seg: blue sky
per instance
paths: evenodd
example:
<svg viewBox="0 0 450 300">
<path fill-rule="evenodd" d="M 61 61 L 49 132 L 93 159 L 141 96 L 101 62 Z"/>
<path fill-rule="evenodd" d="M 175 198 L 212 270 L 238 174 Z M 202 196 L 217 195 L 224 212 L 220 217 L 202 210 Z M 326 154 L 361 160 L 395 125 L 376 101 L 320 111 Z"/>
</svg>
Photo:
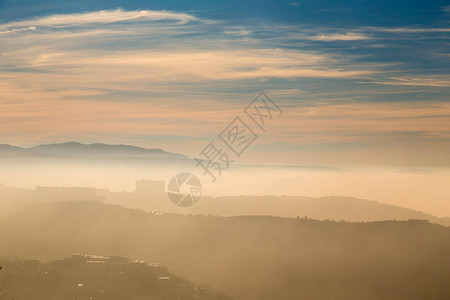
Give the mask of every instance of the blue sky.
<svg viewBox="0 0 450 300">
<path fill-rule="evenodd" d="M 115 1 L 91 1 L 87 0 L 73 1 L 31 1 L 10 0 L 1 2 L 1 19 L 7 21 L 38 16 L 43 16 L 51 14 L 80 13 L 92 11 L 114 9 L 120 7 L 126 10 L 141 10 L 145 9 L 181 11 L 203 17 L 225 20 L 237 20 L 247 22 L 253 20 L 266 20 L 285 23 L 350 27 L 357 26 L 400 26 L 419 25 L 428 26 L 446 22 L 447 17 L 442 8 L 449 5 L 448 1 L 359 1 L 355 0 L 325 1 L 316 0 L 302 1 L 236 1 L 194 1 Z"/>
<path fill-rule="evenodd" d="M 193 156 L 231 121 L 260 90 L 266 90 L 287 112 L 254 146 L 248 161 L 335 166 L 358 165 L 433 168 L 449 166 L 450 127 L 449 72 L 450 4 L 444 1 L 77 1 L 0 1 L 0 88 L 4 96 L 0 101 L 2 142 L 25 146 L 40 143 L 68 141 L 122 143 L 165 149 Z"/>
</svg>

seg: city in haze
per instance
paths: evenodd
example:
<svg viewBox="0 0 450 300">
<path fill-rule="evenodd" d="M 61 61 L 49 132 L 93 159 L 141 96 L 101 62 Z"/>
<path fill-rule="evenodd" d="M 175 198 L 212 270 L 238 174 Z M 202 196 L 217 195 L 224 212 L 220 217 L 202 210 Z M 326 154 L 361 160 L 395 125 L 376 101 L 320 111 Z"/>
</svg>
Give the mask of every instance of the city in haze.
<svg viewBox="0 0 450 300">
<path fill-rule="evenodd" d="M 450 5 L 449 1 L 290 0 L 194 1 L 2 0 L 0 10 L 0 299 L 448 299 L 450 282 L 446 254 L 450 253 L 450 42 Z"/>
</svg>

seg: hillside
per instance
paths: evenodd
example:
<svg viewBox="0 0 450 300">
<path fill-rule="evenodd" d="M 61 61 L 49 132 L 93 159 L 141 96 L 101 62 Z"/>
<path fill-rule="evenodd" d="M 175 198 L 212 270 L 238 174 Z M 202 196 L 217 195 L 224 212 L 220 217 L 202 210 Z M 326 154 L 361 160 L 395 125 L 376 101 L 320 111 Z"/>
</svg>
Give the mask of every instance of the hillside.
<svg viewBox="0 0 450 300">
<path fill-rule="evenodd" d="M 147 264 L 143 261 L 131 261 L 126 258 L 76 254 L 71 258 L 44 263 L 34 260 L 0 259 L 0 299 L 46 299 L 50 300 L 73 299 L 102 299 L 119 300 L 132 299 L 137 300 L 144 299 L 149 300 L 153 299 L 164 300 L 180 299 L 219 300 L 225 300 L 230 298 L 210 291 L 210 290 L 178 277 L 156 263 Z"/>
<path fill-rule="evenodd" d="M 224 216 L 247 215 L 272 215 L 286 217 L 305 217 L 322 220 L 347 221 L 358 222 L 367 221 L 422 219 L 435 223 L 450 226 L 450 218 L 445 217 L 441 218 L 419 211 L 397 206 L 369 200 L 350 197 L 340 197 L 332 196 L 322 197 L 284 196 L 228 196 L 226 197 L 203 197 L 195 206 L 190 209 L 190 213 L 197 213 L 206 214 L 210 213 Z"/>
<path fill-rule="evenodd" d="M 300 218 L 254 217 L 241 217 L 189 216 L 166 214 L 155 214 L 92 202 L 69 202 L 33 205 L 10 213 L 3 212 L 0 222 L 0 254 L 8 256 L 31 257 L 47 260 L 64 258 L 74 252 L 85 253 L 99 253 L 116 256 L 135 257 L 158 262 L 169 267 L 175 273 L 199 283 L 209 285 L 232 297 L 245 300 L 295 299 L 446 299 L 450 292 L 450 259 L 450 228 L 422 221 L 390 221 L 363 223 L 320 221 Z"/>
<path fill-rule="evenodd" d="M 313 197 L 293 196 L 249 196 L 203 197 L 193 206 L 181 209 L 170 202 L 164 190 L 164 183 L 155 181 L 153 186 L 149 190 L 130 192 L 111 192 L 104 189 L 96 190 L 96 196 L 106 203 L 119 205 L 129 208 L 134 208 L 149 211 L 157 211 L 187 214 L 197 214 L 225 216 L 254 215 L 270 215 L 284 217 L 305 217 L 320 220 L 363 222 L 390 220 L 398 220 L 421 219 L 435 223 L 450 226 L 450 218 L 446 217 L 441 218 L 419 211 L 374 201 L 349 197 L 334 197 L 330 196 L 317 198 Z M 36 190 L 3 187 L 0 184 L 0 207 L 12 204 L 18 205 L 29 200 L 34 201 L 42 201 L 41 197 L 37 197 Z M 74 194 L 70 197 L 65 198 L 56 192 L 48 192 L 46 202 L 57 201 L 66 201 L 70 199 L 85 200 Z"/>
</svg>

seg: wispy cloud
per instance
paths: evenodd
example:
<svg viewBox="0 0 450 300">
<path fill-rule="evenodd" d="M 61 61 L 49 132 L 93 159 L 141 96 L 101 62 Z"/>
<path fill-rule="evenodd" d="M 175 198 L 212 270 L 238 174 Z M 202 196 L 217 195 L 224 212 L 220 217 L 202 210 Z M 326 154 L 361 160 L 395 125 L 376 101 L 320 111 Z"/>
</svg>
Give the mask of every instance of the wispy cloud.
<svg viewBox="0 0 450 300">
<path fill-rule="evenodd" d="M 375 81 L 375 83 L 391 85 L 395 85 L 418 86 L 442 87 L 450 87 L 450 75 L 442 75 L 440 76 L 430 76 L 408 77 L 392 77 L 382 81 Z"/>
<path fill-rule="evenodd" d="M 408 33 L 429 33 L 450 32 L 450 28 L 426 28 L 420 27 L 422 28 L 414 27 L 366 27 L 366 30 L 371 31 L 381 32 L 396 33 L 401 33 L 399 34 Z"/>
<path fill-rule="evenodd" d="M 251 34 L 253 32 L 250 30 L 240 29 L 242 30 L 233 30 L 225 31 L 226 34 L 241 36 L 246 36 Z"/>
<path fill-rule="evenodd" d="M 350 32 L 346 33 L 342 33 L 322 34 L 315 35 L 313 36 L 308 36 L 304 38 L 307 39 L 314 41 L 349 41 L 364 40 L 371 39 L 371 37 L 365 34 L 356 32 Z"/>
<path fill-rule="evenodd" d="M 252 33 L 252 29 L 229 27 L 225 25 L 199 22 L 190 25 L 189 21 L 199 20 L 195 16 L 179 13 L 152 11 L 131 11 L 115 10 L 79 14 L 57 15 L 2 24 L 0 29 L 17 34 L 3 36 L 3 42 L 9 46 L 4 48 L 0 63 L 7 70 L 22 70 L 20 78 L 13 73 L 7 76 L 21 80 L 32 77 L 36 84 L 36 77 L 28 72 L 40 71 L 41 75 L 48 82 L 60 81 L 59 74 L 65 74 L 64 80 L 70 79 L 73 84 L 92 77 L 88 84 L 101 81 L 105 84 L 96 88 L 110 88 L 120 82 L 140 81 L 145 82 L 197 82 L 201 80 L 235 80 L 276 78 L 287 79 L 304 77 L 319 78 L 358 78 L 377 71 L 349 63 L 348 58 L 310 50 L 290 49 L 267 47 L 265 40 L 254 37 L 248 45 L 235 43 L 234 36 L 247 36 Z M 348 40 L 365 38 L 359 34 L 348 33 L 315 37 L 310 39 L 335 40 Z M 108 25 L 119 22 L 124 22 L 120 26 L 112 27 Z M 174 24 L 166 23 L 173 20 L 180 21 Z"/>
<path fill-rule="evenodd" d="M 92 24 L 108 24 L 120 22 L 138 22 L 149 21 L 170 20 L 174 20 L 184 24 L 190 21 L 199 20 L 191 15 L 183 13 L 178 13 L 163 11 L 153 11 L 149 10 L 133 11 L 125 11 L 121 9 L 116 10 L 106 10 L 77 14 L 64 14 L 54 15 L 26 20 L 0 24 L 0 29 L 10 32 L 13 32 L 24 28 L 49 27 L 57 27 L 55 28 L 78 26 Z"/>
<path fill-rule="evenodd" d="M 443 146 L 448 146 L 450 133 L 446 128 L 450 128 L 450 104 L 442 102 L 418 103 L 392 103 L 388 102 L 374 103 L 355 102 L 352 98 L 348 103 L 343 102 L 327 103 L 305 106 L 299 100 L 290 106 L 285 116 L 271 125 L 270 132 L 258 144 L 263 151 L 266 146 L 278 145 L 277 151 L 283 151 L 284 145 L 301 150 L 289 154 L 292 161 L 307 161 L 311 163 L 351 164 L 356 154 L 362 162 L 376 158 L 378 162 L 406 165 L 415 165 L 418 159 L 431 165 L 450 164 L 448 152 L 438 156 Z M 100 92 L 89 90 L 70 90 L 38 91 L 33 86 L 19 87 L 8 84 L 0 84 L 3 98 L 10 101 L 0 101 L 1 118 L 0 129 L 4 141 L 28 141 L 36 137 L 55 136 L 82 139 L 93 135 L 102 136 L 112 136 L 119 132 L 122 136 L 149 135 L 177 136 L 182 135 L 193 137 L 187 148 L 184 140 L 180 142 L 184 146 L 178 145 L 187 154 L 194 156 L 205 142 L 197 137 L 214 137 L 230 120 L 242 111 L 242 104 L 225 101 L 231 97 L 225 95 L 221 101 L 212 101 L 210 95 L 190 95 L 183 92 L 179 98 L 169 97 L 165 95 L 151 97 L 139 102 L 131 101 L 99 101 L 94 97 Z M 307 93 L 293 89 L 291 90 L 273 90 L 269 93 L 278 101 L 284 97 L 310 97 Z M 162 138 L 157 141 L 159 148 L 169 146 L 176 151 L 173 142 L 168 143 Z M 418 150 L 408 159 L 402 156 L 411 149 Z M 241 95 L 242 100 L 250 102 L 254 95 Z M 420 158 L 424 152 L 435 153 L 432 157 Z M 83 97 L 74 101 L 73 96 Z M 348 149 L 344 151 L 335 151 L 338 149 Z"/>
</svg>

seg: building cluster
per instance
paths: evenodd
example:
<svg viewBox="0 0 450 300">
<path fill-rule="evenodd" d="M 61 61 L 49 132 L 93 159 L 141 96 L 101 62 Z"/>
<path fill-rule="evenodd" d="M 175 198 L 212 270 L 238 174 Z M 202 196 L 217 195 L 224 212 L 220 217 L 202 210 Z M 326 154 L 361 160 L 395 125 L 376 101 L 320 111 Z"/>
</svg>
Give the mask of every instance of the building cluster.
<svg viewBox="0 0 450 300">
<path fill-rule="evenodd" d="M 135 190 L 131 192 L 114 192 L 107 189 L 101 189 L 90 187 L 64 187 L 38 186 L 33 190 L 21 188 L 7 187 L 0 185 L 0 197 L 11 200 L 39 202 L 41 203 L 62 202 L 85 201 L 92 201 L 124 206 L 124 207 L 156 212 L 161 211 L 171 211 L 174 205 L 168 199 L 165 189 L 165 182 L 152 180 L 137 180 L 135 183 Z"/>
<path fill-rule="evenodd" d="M 85 254 L 75 253 L 72 256 L 72 260 L 79 262 L 92 263 L 104 264 L 119 265 L 138 265 L 156 268 L 159 268 L 159 263 L 150 262 L 148 263 L 143 260 L 131 260 L 127 258 L 118 256 L 105 256 Z"/>
</svg>

